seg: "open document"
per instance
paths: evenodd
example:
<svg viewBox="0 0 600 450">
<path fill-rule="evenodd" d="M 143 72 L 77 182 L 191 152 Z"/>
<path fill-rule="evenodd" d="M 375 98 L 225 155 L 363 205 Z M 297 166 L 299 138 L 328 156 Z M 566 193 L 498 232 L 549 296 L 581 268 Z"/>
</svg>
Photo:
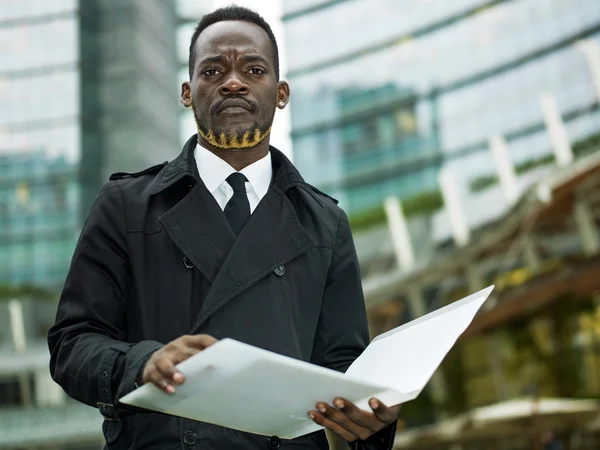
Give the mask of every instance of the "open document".
<svg viewBox="0 0 600 450">
<path fill-rule="evenodd" d="M 448 352 L 468 326 L 493 289 L 492 286 L 376 337 L 344 374 L 258 348 L 230 339 L 224 339 L 176 366 L 186 376 L 186 382 L 178 387 L 175 394 L 169 395 L 148 383 L 120 399 L 122 403 L 181 417 L 263 435 L 293 438 L 321 429 L 306 415 L 319 401 L 331 403 L 335 397 L 342 397 L 369 411 L 368 400 L 374 396 L 389 406 L 406 402 L 418 396 Z"/>
</svg>

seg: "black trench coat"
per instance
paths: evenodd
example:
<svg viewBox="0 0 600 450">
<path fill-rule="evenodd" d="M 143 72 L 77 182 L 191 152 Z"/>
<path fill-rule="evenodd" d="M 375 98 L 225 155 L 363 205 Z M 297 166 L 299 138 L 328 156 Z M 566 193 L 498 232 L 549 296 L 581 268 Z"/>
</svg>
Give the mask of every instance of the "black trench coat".
<svg viewBox="0 0 600 450">
<path fill-rule="evenodd" d="M 368 329 L 357 259 L 347 217 L 334 201 L 306 183 L 288 159 L 272 147 L 273 182 L 237 239 L 218 204 L 200 179 L 193 154 L 197 136 L 193 136 L 176 159 L 136 174 L 116 173 L 102 189 L 89 213 L 76 248 L 59 303 L 55 325 L 49 330 L 50 368 L 54 380 L 73 398 L 99 408 L 104 417 L 103 430 L 108 449 L 277 449 L 328 449 L 323 430 L 291 441 L 250 434 L 166 415 L 132 410 L 117 401 L 135 388 L 135 381 L 152 352 L 184 334 L 210 334 L 218 339 L 228 337 L 288 356 L 344 372 L 368 343 Z M 353 447 L 383 450 L 392 447 L 394 425 Z"/>
</svg>

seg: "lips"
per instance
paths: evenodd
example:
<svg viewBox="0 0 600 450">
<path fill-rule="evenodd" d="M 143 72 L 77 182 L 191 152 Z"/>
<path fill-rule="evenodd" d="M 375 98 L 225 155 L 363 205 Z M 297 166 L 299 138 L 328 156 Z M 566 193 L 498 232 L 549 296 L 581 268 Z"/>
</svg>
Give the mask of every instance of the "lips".
<svg viewBox="0 0 600 450">
<path fill-rule="evenodd" d="M 229 108 L 242 108 L 248 111 L 251 111 L 252 109 L 251 105 L 246 101 L 242 99 L 236 98 L 238 99 L 227 99 L 222 102 L 217 112 L 221 112 Z"/>
</svg>

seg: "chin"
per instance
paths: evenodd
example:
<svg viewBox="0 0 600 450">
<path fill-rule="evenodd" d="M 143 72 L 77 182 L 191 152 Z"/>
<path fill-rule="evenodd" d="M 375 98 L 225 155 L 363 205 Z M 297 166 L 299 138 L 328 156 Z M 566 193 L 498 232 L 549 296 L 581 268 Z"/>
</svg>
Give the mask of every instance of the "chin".
<svg viewBox="0 0 600 450">
<path fill-rule="evenodd" d="M 252 128 L 254 129 L 244 131 L 236 130 L 220 130 L 217 132 L 210 130 L 206 133 L 199 130 L 200 135 L 211 145 L 217 148 L 224 149 L 251 149 L 261 143 L 270 133 L 270 127 L 266 131 L 262 131 L 258 128 Z"/>
</svg>

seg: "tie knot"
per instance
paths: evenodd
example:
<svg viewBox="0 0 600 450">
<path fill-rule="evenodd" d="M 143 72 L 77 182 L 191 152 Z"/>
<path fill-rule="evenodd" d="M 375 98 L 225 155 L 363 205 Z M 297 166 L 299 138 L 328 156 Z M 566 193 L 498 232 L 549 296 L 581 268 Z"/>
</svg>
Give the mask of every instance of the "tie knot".
<svg viewBox="0 0 600 450">
<path fill-rule="evenodd" d="M 243 174 L 239 172 L 235 172 L 230 175 L 226 180 L 232 188 L 234 192 L 241 192 L 246 193 L 245 183 L 247 179 Z"/>
</svg>

